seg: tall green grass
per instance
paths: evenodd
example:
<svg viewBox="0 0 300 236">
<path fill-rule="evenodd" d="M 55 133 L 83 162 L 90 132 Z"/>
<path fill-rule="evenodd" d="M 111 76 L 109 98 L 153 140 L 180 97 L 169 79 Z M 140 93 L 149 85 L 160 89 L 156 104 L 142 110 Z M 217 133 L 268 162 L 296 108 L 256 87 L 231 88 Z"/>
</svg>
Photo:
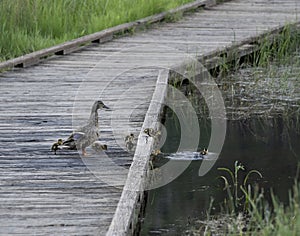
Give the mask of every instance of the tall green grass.
<svg viewBox="0 0 300 236">
<path fill-rule="evenodd" d="M 250 66 L 259 67 L 269 68 L 270 66 L 284 64 L 284 65 L 292 63 L 295 64 L 294 60 L 295 56 L 299 53 L 300 37 L 300 29 L 298 25 L 290 24 L 286 24 L 280 32 L 276 34 L 272 34 L 266 35 L 254 43 L 258 46 L 254 53 L 252 53 L 241 58 L 239 49 L 231 51 L 227 56 L 221 56 L 218 62 L 219 66 L 210 70 L 214 77 L 221 76 L 225 76 L 229 73 L 233 71 L 238 71 L 242 67 Z M 300 60 L 298 60 L 298 65 L 300 64 Z"/>
<path fill-rule="evenodd" d="M 280 33 L 276 36 L 267 36 L 260 42 L 260 46 L 258 51 L 254 55 L 254 64 L 260 66 L 266 67 L 275 62 L 279 64 L 287 64 L 291 62 L 290 60 L 299 52 L 300 36 L 300 30 L 297 26 L 293 25 L 287 24 Z"/>
<path fill-rule="evenodd" d="M 12 58 L 40 49 L 51 46 L 78 37 L 105 29 L 120 24 L 132 21 L 154 14 L 177 7 L 194 0 L 92 0 L 0 0 L 0 61 L 6 60 Z"/>
</svg>

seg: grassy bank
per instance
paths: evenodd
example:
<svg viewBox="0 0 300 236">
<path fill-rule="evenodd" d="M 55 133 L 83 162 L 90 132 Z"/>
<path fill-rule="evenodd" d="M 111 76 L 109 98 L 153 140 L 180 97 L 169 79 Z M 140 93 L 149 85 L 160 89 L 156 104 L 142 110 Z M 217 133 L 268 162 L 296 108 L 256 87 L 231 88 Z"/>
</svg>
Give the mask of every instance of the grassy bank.
<svg viewBox="0 0 300 236">
<path fill-rule="evenodd" d="M 6 60 L 12 58 L 37 50 L 88 34 L 92 33 L 120 24 L 132 21 L 167 10 L 171 9 L 194 0 L 175 0 L 171 1 L 165 0 L 53 0 L 49 1 L 39 0 L 1 0 L 0 5 L 0 61 Z"/>
</svg>

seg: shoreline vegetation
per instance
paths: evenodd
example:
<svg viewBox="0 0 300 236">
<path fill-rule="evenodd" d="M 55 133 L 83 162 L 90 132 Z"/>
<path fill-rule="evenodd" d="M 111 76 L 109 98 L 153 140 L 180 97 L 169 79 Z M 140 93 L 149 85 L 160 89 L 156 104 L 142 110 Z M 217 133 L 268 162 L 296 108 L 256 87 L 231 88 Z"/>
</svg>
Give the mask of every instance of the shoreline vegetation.
<svg viewBox="0 0 300 236">
<path fill-rule="evenodd" d="M 225 184 L 224 191 L 227 191 L 228 196 L 221 205 L 222 209 L 223 209 L 221 213 L 216 215 L 210 215 L 210 208 L 207 213 L 207 220 L 197 220 L 197 226 L 193 226 L 190 231 L 194 235 L 246 235 L 244 236 L 261 235 L 265 236 L 274 235 L 299 235 L 300 231 L 300 209 L 299 205 L 300 197 L 300 184 L 297 180 L 299 176 L 299 165 L 293 186 L 288 193 L 288 203 L 284 203 L 274 194 L 272 190 L 268 193 L 258 187 L 257 183 L 253 182 L 247 184 L 249 173 L 256 174 L 260 177 L 262 177 L 261 173 L 255 170 L 250 171 L 242 183 L 238 182 L 235 174 L 239 171 L 241 166 L 235 166 L 233 170 L 230 170 L 226 168 L 220 168 L 220 170 L 228 171 L 227 176 L 218 176 L 223 179 Z M 266 198 L 270 199 L 269 202 Z"/>
<path fill-rule="evenodd" d="M 58 0 L 45 1 L 43 0 L 2 0 L 0 3 L 0 20 L 1 24 L 0 31 L 0 62 L 42 49 L 53 46 L 60 43 L 103 30 L 114 26 L 133 21 L 169 10 L 193 1 L 194 0 L 173 0 L 175 1 L 162 0 L 66 0 L 62 1 Z"/>
<path fill-rule="evenodd" d="M 198 220 L 198 225 L 189 228 L 193 235 L 284 235 L 299 235 L 300 231 L 300 185 L 299 178 L 300 168 L 299 155 L 296 154 L 298 159 L 298 166 L 293 187 L 289 189 L 287 202 L 282 202 L 271 189 L 268 192 L 259 186 L 256 181 L 238 183 L 236 176 L 239 170 L 243 170 L 244 166 L 236 164 L 233 169 L 220 168 L 223 172 L 218 176 L 224 181 L 224 187 L 223 191 L 227 191 L 227 196 L 221 204 L 220 202 L 221 212 L 215 214 L 208 208 L 206 220 Z M 221 77 L 218 79 L 233 82 L 238 81 L 237 76 L 243 75 L 243 83 L 247 78 L 254 83 L 252 90 L 255 91 L 255 96 L 258 96 L 259 85 L 260 81 L 264 86 L 264 97 L 269 90 L 274 94 L 277 92 L 273 99 L 271 94 L 267 95 L 273 101 L 273 106 L 282 105 L 283 110 L 275 114 L 282 117 L 286 126 L 299 132 L 299 124 L 300 106 L 298 97 L 292 98 L 297 95 L 300 72 L 300 58 L 299 53 L 300 29 L 291 25 L 287 25 L 279 35 L 271 40 L 268 37 L 262 41 L 259 50 L 248 58 L 241 64 L 224 64 L 221 70 Z M 253 170 L 259 177 L 264 176 L 263 172 L 258 174 L 257 170 Z M 268 112 L 265 118 L 267 120 L 270 114 Z M 278 85 L 278 87 L 270 86 L 270 84 Z M 224 175 L 224 169 L 227 175 Z M 267 79 L 269 83 L 265 82 Z"/>
</svg>

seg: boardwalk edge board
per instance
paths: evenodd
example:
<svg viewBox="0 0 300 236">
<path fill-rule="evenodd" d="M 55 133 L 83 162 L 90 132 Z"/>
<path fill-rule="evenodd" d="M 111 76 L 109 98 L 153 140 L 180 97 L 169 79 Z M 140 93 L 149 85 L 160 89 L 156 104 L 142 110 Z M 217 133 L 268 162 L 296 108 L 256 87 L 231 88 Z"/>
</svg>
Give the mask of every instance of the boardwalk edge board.
<svg viewBox="0 0 300 236">
<path fill-rule="evenodd" d="M 80 49 L 82 46 L 86 46 L 92 43 L 104 43 L 112 40 L 115 36 L 126 33 L 133 29 L 162 21 L 171 15 L 174 15 L 180 13 L 184 13 L 198 9 L 198 8 L 209 7 L 217 4 L 219 2 L 216 0 L 197 0 L 197 1 L 190 3 L 184 5 L 172 10 L 167 11 L 132 22 L 123 24 L 88 35 L 48 48 L 40 50 L 0 63 L 0 70 L 3 70 L 15 67 L 26 67 L 34 65 L 39 63 L 40 61 L 53 55 L 65 55 Z"/>
<path fill-rule="evenodd" d="M 106 235 L 109 236 L 134 235 L 139 213 L 143 204 L 142 200 L 144 197 L 144 190 L 146 189 L 149 167 L 149 160 L 154 144 L 154 140 L 152 137 L 148 137 L 143 131 L 147 128 L 151 128 L 155 130 L 160 130 L 160 122 L 164 107 L 163 105 L 167 94 L 167 90 L 169 75 L 169 70 L 163 68 L 159 73 L 155 89 L 143 124 L 142 129 L 139 135 L 136 149 L 131 167 L 130 167 L 128 176 L 119 202 L 114 216 L 108 231 Z"/>
</svg>

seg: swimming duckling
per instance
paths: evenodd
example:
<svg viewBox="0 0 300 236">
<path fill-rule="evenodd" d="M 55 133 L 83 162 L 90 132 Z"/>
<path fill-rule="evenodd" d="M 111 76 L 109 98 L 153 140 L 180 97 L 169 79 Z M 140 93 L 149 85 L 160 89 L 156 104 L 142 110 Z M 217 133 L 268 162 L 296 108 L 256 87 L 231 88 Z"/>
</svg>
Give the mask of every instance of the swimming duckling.
<svg viewBox="0 0 300 236">
<path fill-rule="evenodd" d="M 99 139 L 98 115 L 98 110 L 101 109 L 106 108 L 104 109 L 109 109 L 102 101 L 98 100 L 99 101 L 95 101 L 92 107 L 90 117 L 87 125 L 81 127 L 73 132 L 66 141 L 64 141 L 61 147 L 63 149 L 76 150 L 80 149 L 82 152 L 83 157 L 87 154 L 85 149 L 97 140 Z"/>
<path fill-rule="evenodd" d="M 63 140 L 62 139 L 58 139 L 57 142 L 54 143 L 51 147 L 51 151 L 53 151 L 56 156 L 56 152 L 59 148 L 59 146 L 60 146 L 63 144 Z"/>
<path fill-rule="evenodd" d="M 128 151 L 132 151 L 132 150 L 134 146 L 134 134 L 132 133 L 131 132 L 129 136 L 128 134 L 125 138 L 125 145 Z"/>
<path fill-rule="evenodd" d="M 209 149 L 205 148 L 201 151 L 200 150 L 200 154 L 203 155 L 207 155 L 208 154 L 208 150 Z"/>
<path fill-rule="evenodd" d="M 100 141 L 95 141 L 91 146 L 91 148 L 97 152 L 106 151 L 108 148 L 109 147 L 105 144 L 101 144 Z"/>
</svg>

